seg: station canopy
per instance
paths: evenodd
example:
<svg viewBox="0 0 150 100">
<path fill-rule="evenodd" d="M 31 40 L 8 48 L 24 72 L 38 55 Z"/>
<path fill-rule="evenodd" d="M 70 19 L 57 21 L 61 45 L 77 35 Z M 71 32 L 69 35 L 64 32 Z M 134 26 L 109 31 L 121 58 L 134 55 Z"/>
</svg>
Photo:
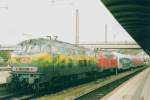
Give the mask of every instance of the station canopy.
<svg viewBox="0 0 150 100">
<path fill-rule="evenodd" d="M 104 4 L 117 20 L 124 28 L 135 40 L 150 56 L 150 0 L 101 0 Z"/>
</svg>

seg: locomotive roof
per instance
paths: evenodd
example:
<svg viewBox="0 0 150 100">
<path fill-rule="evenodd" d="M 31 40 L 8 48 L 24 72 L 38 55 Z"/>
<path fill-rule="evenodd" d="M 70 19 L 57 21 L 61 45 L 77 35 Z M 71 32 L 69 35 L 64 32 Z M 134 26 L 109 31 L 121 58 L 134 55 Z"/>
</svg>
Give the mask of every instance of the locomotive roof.
<svg viewBox="0 0 150 100">
<path fill-rule="evenodd" d="M 45 44 L 50 45 L 61 47 L 65 47 L 73 49 L 79 49 L 82 50 L 80 49 L 85 50 L 91 50 L 83 47 L 74 46 L 76 45 L 69 43 L 61 41 L 56 40 L 52 40 L 43 38 L 38 38 L 40 39 L 32 39 L 26 40 L 18 44 L 19 45 L 33 44 L 35 43 L 39 45 Z"/>
<path fill-rule="evenodd" d="M 136 58 L 140 58 L 134 55 L 132 55 L 122 54 L 117 52 L 113 52 L 113 54 L 120 58 L 131 58 L 129 59 Z"/>
</svg>

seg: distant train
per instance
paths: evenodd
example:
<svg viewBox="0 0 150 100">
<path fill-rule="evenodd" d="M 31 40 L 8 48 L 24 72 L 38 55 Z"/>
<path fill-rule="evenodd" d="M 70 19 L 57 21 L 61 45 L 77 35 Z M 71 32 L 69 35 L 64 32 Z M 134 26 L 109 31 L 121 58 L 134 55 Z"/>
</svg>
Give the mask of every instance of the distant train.
<svg viewBox="0 0 150 100">
<path fill-rule="evenodd" d="M 67 84 L 71 81 L 80 80 L 89 77 L 93 78 L 96 75 L 102 75 L 100 74 L 104 72 L 102 71 L 111 70 L 122 70 L 132 68 L 130 67 L 140 66 L 144 65 L 144 62 L 142 58 L 133 56 L 125 55 L 114 52 L 106 51 L 107 50 L 101 51 L 100 51 L 96 53 L 92 50 L 81 47 L 75 46 L 75 45 L 59 41 L 40 38 L 41 39 L 32 39 L 24 41 L 19 44 L 14 52 L 12 52 L 11 56 L 10 63 L 12 67 L 11 76 L 7 79 L 8 81 L 8 85 L 10 89 L 31 88 L 37 92 L 39 92 L 41 88 L 52 87 L 62 84 Z"/>
<path fill-rule="evenodd" d="M 142 57 L 138 56 L 129 55 L 117 53 L 118 52 L 112 52 L 104 50 L 102 51 L 100 51 L 95 54 L 97 54 L 96 58 L 97 66 L 98 67 L 101 69 L 111 69 L 115 68 L 119 70 L 123 70 L 135 67 L 142 66 L 145 64 L 144 59 Z"/>
</svg>

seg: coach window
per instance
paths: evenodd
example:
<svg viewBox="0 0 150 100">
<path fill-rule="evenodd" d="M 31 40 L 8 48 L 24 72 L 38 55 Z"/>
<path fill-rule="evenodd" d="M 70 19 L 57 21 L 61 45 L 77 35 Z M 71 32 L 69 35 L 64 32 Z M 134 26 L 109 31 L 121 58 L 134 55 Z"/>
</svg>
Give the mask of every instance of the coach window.
<svg viewBox="0 0 150 100">
<path fill-rule="evenodd" d="M 53 46 L 50 48 L 52 48 L 51 52 L 52 50 L 52 54 L 57 54 L 58 50 L 56 47 L 57 46 Z"/>
<path fill-rule="evenodd" d="M 70 54 L 73 55 L 74 55 L 74 50 L 72 49 L 70 49 Z"/>
<path fill-rule="evenodd" d="M 82 53 L 84 56 L 86 54 L 84 50 L 83 49 Z"/>
<path fill-rule="evenodd" d="M 67 48 L 67 55 L 70 56 L 71 54 L 71 49 L 69 48 Z"/>
<path fill-rule="evenodd" d="M 61 54 L 65 54 L 65 50 L 66 51 L 64 47 L 60 47 L 60 52 Z"/>
<path fill-rule="evenodd" d="M 91 56 L 90 51 L 86 51 L 86 55 L 89 56 Z"/>
<path fill-rule="evenodd" d="M 72 55 L 75 55 L 76 54 L 74 49 L 72 49 Z"/>
<path fill-rule="evenodd" d="M 65 55 L 68 55 L 68 50 L 69 49 L 65 48 Z"/>
<path fill-rule="evenodd" d="M 41 52 L 51 52 L 51 48 L 50 50 L 51 46 L 49 45 L 42 45 L 41 48 Z"/>
<path fill-rule="evenodd" d="M 95 55 L 93 51 L 89 51 L 89 56 L 94 56 Z"/>
<path fill-rule="evenodd" d="M 81 51 L 79 49 L 78 51 L 78 55 L 81 55 Z"/>
<path fill-rule="evenodd" d="M 79 55 L 79 51 L 77 50 L 75 50 L 75 54 L 78 55 Z"/>
</svg>

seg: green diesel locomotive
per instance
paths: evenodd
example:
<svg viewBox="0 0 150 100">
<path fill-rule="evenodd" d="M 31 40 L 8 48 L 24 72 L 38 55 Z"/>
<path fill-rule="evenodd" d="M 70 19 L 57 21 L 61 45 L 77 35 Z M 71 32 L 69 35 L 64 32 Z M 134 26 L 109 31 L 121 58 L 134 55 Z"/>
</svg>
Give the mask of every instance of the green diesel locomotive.
<svg viewBox="0 0 150 100">
<path fill-rule="evenodd" d="M 16 89 L 31 88 L 34 90 L 39 91 L 41 87 L 42 88 L 45 88 L 49 86 L 51 87 L 56 86 L 62 84 L 66 84 L 70 81 L 78 80 L 86 77 L 90 75 L 94 72 L 98 71 L 98 67 L 97 69 L 96 64 L 95 54 L 92 50 L 80 47 L 67 43 L 59 41 L 40 38 L 41 39 L 32 39 L 24 41 L 19 44 L 14 52 L 12 52 L 10 61 L 12 68 L 11 76 L 8 78 L 9 88 L 12 89 Z"/>
</svg>

